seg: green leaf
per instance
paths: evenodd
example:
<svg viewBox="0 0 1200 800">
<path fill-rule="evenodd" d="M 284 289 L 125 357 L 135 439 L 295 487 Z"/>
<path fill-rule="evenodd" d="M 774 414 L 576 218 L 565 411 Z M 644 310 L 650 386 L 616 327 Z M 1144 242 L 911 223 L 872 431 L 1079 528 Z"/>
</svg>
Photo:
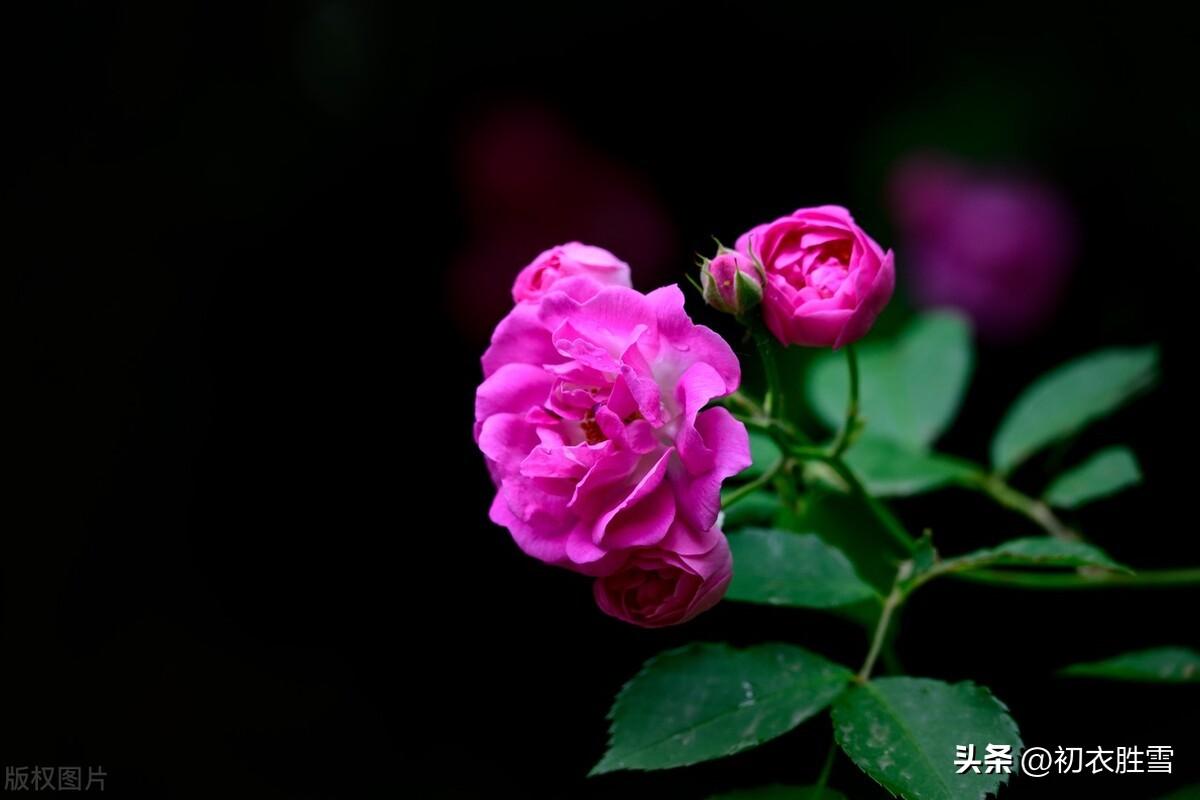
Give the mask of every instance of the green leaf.
<svg viewBox="0 0 1200 800">
<path fill-rule="evenodd" d="M 1039 378 L 1018 397 L 1006 415 L 991 444 L 991 458 L 994 468 L 1006 473 L 1046 446 L 1075 434 L 1094 421 L 1108 415 L 1154 384 L 1158 369 L 1158 352 L 1155 346 L 1139 348 L 1115 348 L 1100 351 L 1072 361 Z"/>
<path fill-rule="evenodd" d="M 820 790 L 814 786 L 805 787 L 780 785 L 772 785 L 747 789 L 736 790 L 718 795 L 710 796 L 709 800 L 846 800 L 845 795 L 832 789 L 826 788 Z"/>
<path fill-rule="evenodd" d="M 853 675 L 849 670 L 802 648 L 782 643 L 763 644 L 738 651 L 726 644 L 698 643 L 658 655 L 648 661 L 640 672 L 622 688 L 608 716 L 611 722 L 609 750 L 592 771 L 593 775 L 624 769 L 660 769 L 691 764 L 728 755 L 750 748 L 787 732 L 823 709 L 842 691 Z"/>
<path fill-rule="evenodd" d="M 1105 660 L 1072 665 L 1060 670 L 1060 674 L 1079 677 L 1089 677 L 1128 681 L 1160 683 L 1200 683 L 1200 653 L 1184 647 L 1162 647 L 1119 655 Z"/>
<path fill-rule="evenodd" d="M 996 547 L 977 551 L 946 560 L 942 565 L 943 570 L 952 571 L 1008 566 L 1017 567 L 1058 567 L 1062 568 L 1095 567 L 1127 572 L 1132 571 L 1111 559 L 1106 553 L 1095 546 L 1078 541 L 1044 537 L 1030 537 L 1011 540 Z"/>
<path fill-rule="evenodd" d="M 918 449 L 927 448 L 952 422 L 962 401 L 971 374 L 973 357 L 969 325 L 960 316 L 945 312 L 933 312 L 914 318 L 893 341 L 866 343 L 858 348 L 860 375 L 860 411 L 869 432 L 874 436 L 908 444 Z M 848 375 L 843 355 L 830 353 L 814 361 L 807 383 L 809 402 L 820 419 L 832 430 L 837 430 L 843 422 L 848 394 Z"/>
<path fill-rule="evenodd" d="M 1141 482 L 1142 477 L 1136 457 L 1127 447 L 1111 447 L 1098 452 L 1081 464 L 1057 478 L 1045 492 L 1045 500 L 1052 505 L 1065 508 L 1075 508 L 1121 491 Z"/>
<path fill-rule="evenodd" d="M 814 608 L 831 608 L 879 597 L 877 592 L 860 578 L 845 555 L 814 534 L 801 534 L 788 531 L 753 528 L 730 534 L 728 538 L 733 555 L 734 576 L 726 595 L 727 599 L 766 604 Z"/>
<path fill-rule="evenodd" d="M 877 518 L 854 496 L 814 482 L 804 494 L 803 511 L 798 522 L 798 530 L 814 532 L 849 558 L 858 575 L 883 595 L 890 591 L 897 565 L 909 556 L 884 529 Z"/>
<path fill-rule="evenodd" d="M 952 458 L 922 451 L 911 446 L 869 435 L 856 442 L 846 455 L 846 462 L 865 485 L 868 491 L 877 496 L 910 496 L 970 480 L 979 474 L 979 470 L 972 465 Z"/>
<path fill-rule="evenodd" d="M 782 502 L 778 495 L 764 489 L 752 493 L 725 511 L 724 528 L 730 530 L 753 525 L 770 525 L 780 511 Z"/>
<path fill-rule="evenodd" d="M 760 476 L 773 466 L 782 458 L 782 454 L 778 446 L 771 437 L 757 431 L 750 431 L 749 436 L 752 464 L 735 477 L 739 480 L 751 480 Z"/>
<path fill-rule="evenodd" d="M 1015 765 L 1023 745 L 1018 731 L 1006 708 L 986 688 L 967 682 L 952 685 L 930 679 L 897 677 L 877 679 L 844 692 L 833 704 L 834 733 L 842 749 L 863 770 L 887 790 L 909 800 L 979 800 L 1006 781 L 1008 775 L 966 772 L 958 775 L 954 763 L 956 746 L 974 744 L 981 760 L 987 744 L 1010 744 Z"/>
</svg>

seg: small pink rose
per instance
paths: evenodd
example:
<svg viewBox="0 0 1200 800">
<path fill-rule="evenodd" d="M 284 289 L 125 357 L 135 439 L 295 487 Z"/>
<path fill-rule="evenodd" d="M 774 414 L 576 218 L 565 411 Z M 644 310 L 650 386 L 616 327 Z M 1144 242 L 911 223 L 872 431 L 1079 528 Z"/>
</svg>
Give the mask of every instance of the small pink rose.
<svg viewBox="0 0 1200 800">
<path fill-rule="evenodd" d="M 857 225 L 847 210 L 834 205 L 796 210 L 792 215 L 756 227 L 737 239 L 737 250 L 758 259 L 765 271 L 763 310 L 765 324 L 782 343 L 806 346 L 840 348 L 864 337 L 893 294 L 895 280 L 893 252 L 886 252 Z"/>
<path fill-rule="evenodd" d="M 744 254 L 722 248 L 716 257 L 703 263 L 700 280 L 704 298 L 709 305 L 722 312 L 740 315 L 758 305 L 763 297 L 762 280 L 752 259 Z"/>
<path fill-rule="evenodd" d="M 695 530 L 679 519 L 672 527 L 666 538 L 656 546 L 630 551 L 624 564 L 611 575 L 597 578 L 594 584 L 594 596 L 601 610 L 614 617 L 643 627 L 652 628 L 680 624 L 711 608 L 723 597 L 732 577 L 732 559 L 725 536 L 715 527 L 703 532 Z"/>
<path fill-rule="evenodd" d="M 586 276 L 603 285 L 631 286 L 629 265 L 605 249 L 576 242 L 571 242 L 545 250 L 519 273 L 512 289 L 513 300 L 518 303 L 538 301 L 560 281 L 570 277 Z"/>
</svg>

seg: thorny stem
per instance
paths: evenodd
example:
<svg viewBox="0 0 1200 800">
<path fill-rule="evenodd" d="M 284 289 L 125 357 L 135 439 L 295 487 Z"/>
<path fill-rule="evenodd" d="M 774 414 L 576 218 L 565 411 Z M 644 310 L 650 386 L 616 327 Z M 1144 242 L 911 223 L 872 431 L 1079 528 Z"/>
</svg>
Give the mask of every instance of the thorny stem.
<svg viewBox="0 0 1200 800">
<path fill-rule="evenodd" d="M 891 591 L 883 604 L 882 610 L 872 640 L 871 645 L 865 660 L 857 675 L 859 681 L 865 681 L 869 678 L 887 637 L 888 629 L 893 614 L 902 603 L 905 598 L 900 586 L 900 575 L 907 570 L 903 564 Z"/>
<path fill-rule="evenodd" d="M 775 478 L 776 489 L 780 496 L 781 500 L 790 513 L 794 514 L 798 512 L 800 498 L 796 488 L 795 480 L 791 470 L 795 463 L 792 459 L 786 457 L 783 461 L 783 470 Z"/>
<path fill-rule="evenodd" d="M 916 542 L 899 521 L 883 503 L 869 493 L 842 458 L 823 448 L 798 444 L 794 433 L 776 420 L 764 420 L 735 416 L 748 427 L 770 435 L 785 452 L 798 459 L 820 461 L 829 465 L 838 475 L 854 495 L 863 502 L 884 528 L 906 551 L 912 551 Z"/>
<path fill-rule="evenodd" d="M 821 800 L 828 783 L 835 760 L 837 749 L 837 744 L 835 740 L 831 744 L 815 785 L 813 796 L 815 800 Z"/>
<path fill-rule="evenodd" d="M 765 416 L 765 413 L 761 406 L 754 400 L 740 391 L 735 391 L 723 399 L 726 406 L 739 408 L 752 417 L 761 418 Z"/>
<path fill-rule="evenodd" d="M 750 417 L 734 414 L 734 418 L 743 423 L 748 429 L 760 432 L 769 436 L 784 449 L 789 451 L 799 449 L 804 452 L 806 446 L 794 443 L 804 441 L 804 437 L 785 422 L 779 420 L 760 417 Z M 809 448 L 814 452 L 824 452 L 819 448 Z"/>
<path fill-rule="evenodd" d="M 772 481 L 784 469 L 787 459 L 782 456 L 778 461 L 756 478 L 732 491 L 722 498 L 722 508 L 727 509 Z"/>
<path fill-rule="evenodd" d="M 910 552 L 916 544 L 908 532 L 885 505 L 869 493 L 843 460 L 838 450 L 856 416 L 855 368 L 851 366 L 851 393 L 846 424 L 832 447 L 828 450 L 800 443 L 796 433 L 786 424 L 774 419 L 738 417 L 751 428 L 767 433 L 789 454 L 797 459 L 822 461 L 831 467 L 880 522 L 889 535 Z M 1088 573 L 1057 574 L 988 570 L 977 570 L 954 574 L 961 579 L 981 583 L 1032 589 L 1085 589 L 1184 586 L 1200 584 L 1200 567 L 1133 574 L 1107 573 L 1093 575 Z M 969 483 L 1000 504 L 1028 518 L 1053 537 L 1068 540 L 1081 540 L 1080 534 L 1063 523 L 1046 503 L 1029 496 L 1012 487 L 999 475 L 982 475 Z M 787 482 L 782 462 L 772 476 L 782 493 L 794 495 L 794 491 L 783 493 Z M 763 353 L 765 369 L 779 381 L 772 351 L 766 349 Z M 759 488 L 768 481 L 755 482 L 754 488 Z M 848 350 L 848 363 L 855 361 Z M 739 489 L 734 499 L 743 499 Z M 742 403 L 748 408 L 753 408 L 752 403 Z M 930 574 L 921 583 L 935 576 Z"/>
<path fill-rule="evenodd" d="M 1033 522 L 1049 535 L 1064 540 L 1083 540 L 1082 535 L 1061 521 L 1047 503 L 1024 494 L 1010 485 L 1000 476 L 986 473 L 978 468 L 977 473 L 965 481 L 965 485 L 978 490 L 1001 505 L 1020 514 Z M 805 444 L 799 433 L 782 421 L 758 416 L 734 415 L 749 428 L 767 434 L 796 458 L 803 460 L 816 460 L 828 463 L 841 474 L 849 471 L 838 469 L 842 454 L 848 446 L 858 411 L 848 411 L 846 421 L 834 442 L 827 448 Z M 762 410 L 740 397 L 737 404 L 751 411 Z M 852 392 L 851 405 L 856 406 L 858 401 Z"/>
<path fill-rule="evenodd" d="M 760 320 L 752 320 L 748 325 L 759 353 L 764 370 L 767 386 L 763 408 L 764 416 L 780 419 L 784 418 L 784 400 L 782 382 L 775 354 L 776 343 L 772 335 Z"/>
<path fill-rule="evenodd" d="M 849 445 L 856 426 L 859 410 L 859 374 L 858 363 L 855 351 L 852 346 L 847 346 L 845 350 L 849 379 L 849 393 L 845 419 L 842 427 L 830 448 L 830 455 L 835 458 L 840 458 Z"/>
<path fill-rule="evenodd" d="M 762 361 L 767 380 L 767 397 L 762 409 L 767 419 L 737 416 L 748 427 L 770 435 L 788 454 L 800 459 L 825 461 L 840 476 L 854 494 L 864 503 L 885 529 L 905 550 L 911 552 L 916 543 L 888 508 L 870 494 L 841 458 L 857 422 L 859 385 L 857 359 L 852 348 L 846 348 L 850 390 L 845 424 L 835 443 L 828 449 L 805 445 L 795 431 L 783 421 L 783 407 L 782 386 L 774 349 L 774 338 L 760 321 L 748 323 Z M 739 401 L 743 407 L 751 408 L 753 404 Z M 784 479 L 776 482 L 782 493 Z M 785 502 L 792 502 L 791 496 L 784 496 Z M 794 496 L 794 489 L 786 494 Z"/>
<path fill-rule="evenodd" d="M 1120 588 L 1159 588 L 1200 585 L 1200 567 L 1167 570 L 1140 571 L 1132 574 L 1120 573 L 1048 573 L 990 570 L 975 570 L 949 574 L 960 579 L 974 582 L 1028 589 L 1073 590 Z"/>
<path fill-rule="evenodd" d="M 728 404 L 743 409 L 748 416 L 734 415 L 749 428 L 768 434 L 789 453 L 798 459 L 824 461 L 836 470 L 856 493 L 861 495 L 892 536 L 911 550 L 912 541 L 882 504 L 865 491 L 841 459 L 851 442 L 858 422 L 860 382 L 857 356 L 852 345 L 845 348 L 849 382 L 848 402 L 844 422 L 833 442 L 826 448 L 809 445 L 807 439 L 784 420 L 783 388 L 776 356 L 776 341 L 760 320 L 746 322 L 752 334 L 762 362 L 767 383 L 767 394 L 762 407 L 741 393 L 735 393 L 727 399 Z M 1024 516 L 1055 538 L 1078 541 L 1084 539 L 1079 533 L 1062 522 L 1045 502 L 1029 496 L 1012 487 L 1001 475 L 987 474 L 981 470 L 965 484 L 977 489 L 1003 506 Z"/>
<path fill-rule="evenodd" d="M 868 492 L 859 479 L 840 457 L 826 455 L 821 460 L 828 464 L 848 486 L 852 494 L 858 497 L 876 518 L 893 539 L 910 553 L 915 549 L 916 542 L 900 522 L 884 504 Z"/>
<path fill-rule="evenodd" d="M 885 668 L 889 674 L 899 675 L 904 673 L 905 671 L 894 646 L 895 628 L 893 628 L 890 636 L 883 646 L 880 657 Z"/>
<path fill-rule="evenodd" d="M 887 643 L 891 621 L 909 594 L 928 580 L 939 575 L 950 575 L 971 581 L 1037 589 L 1076 589 L 1126 587 L 1160 587 L 1200 585 L 1200 568 L 1151 571 L 1132 574 L 1114 573 L 1095 573 L 1052 574 L 990 570 L 979 570 L 959 572 L 950 570 L 943 571 L 933 570 L 914 580 L 909 580 L 908 576 L 912 569 L 912 562 L 904 562 L 899 569 L 891 591 L 884 601 L 867 656 L 857 675 L 859 682 L 868 680 L 883 649 Z"/>
<path fill-rule="evenodd" d="M 1061 522 L 1046 503 L 1028 496 L 1012 487 L 999 476 L 987 475 L 971 483 L 1000 504 L 1025 516 L 1039 526 L 1049 535 L 1063 540 L 1081 540 L 1081 535 Z"/>
</svg>

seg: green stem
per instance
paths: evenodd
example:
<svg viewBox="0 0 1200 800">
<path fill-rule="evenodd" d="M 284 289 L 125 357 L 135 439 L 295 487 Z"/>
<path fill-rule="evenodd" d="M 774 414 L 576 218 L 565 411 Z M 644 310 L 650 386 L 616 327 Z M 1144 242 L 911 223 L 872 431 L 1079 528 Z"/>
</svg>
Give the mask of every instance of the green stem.
<svg viewBox="0 0 1200 800">
<path fill-rule="evenodd" d="M 783 459 L 783 469 L 775 477 L 775 486 L 782 502 L 792 515 L 799 513 L 800 496 L 791 469 L 794 463 L 791 459 Z"/>
<path fill-rule="evenodd" d="M 980 583 L 1029 589 L 1061 589 L 1066 590 L 1120 588 L 1162 588 L 1200 585 L 1200 567 L 1169 570 L 1143 571 L 1131 574 L 1105 572 L 1101 574 L 1079 573 L 1047 573 L 993 570 L 976 570 L 950 574 L 959 579 Z"/>
<path fill-rule="evenodd" d="M 727 509 L 772 481 L 784 469 L 786 458 L 781 458 L 756 478 L 723 496 L 721 504 L 722 509 Z"/>
<path fill-rule="evenodd" d="M 829 465 L 847 485 L 850 490 L 868 509 L 877 519 L 892 538 L 896 540 L 905 550 L 911 552 L 915 547 L 915 541 L 900 522 L 883 503 L 870 494 L 841 458 L 833 456 L 823 448 L 795 444 L 795 438 L 774 420 L 764 421 L 738 417 L 748 428 L 769 434 L 790 455 L 801 460 L 820 461 Z"/>
<path fill-rule="evenodd" d="M 893 614 L 903 601 L 904 596 L 897 579 L 883 605 L 880 617 L 877 623 L 868 654 L 857 676 L 860 681 L 865 681 L 869 678 L 886 639 L 890 622 Z"/>
<path fill-rule="evenodd" d="M 788 451 L 799 448 L 803 450 L 806 445 L 800 444 L 807 440 L 804 436 L 786 423 L 779 420 L 760 417 L 750 417 L 734 414 L 734 418 L 744 424 L 749 429 L 769 435 L 783 450 Z M 814 447 L 813 452 L 823 452 Z"/>
<path fill-rule="evenodd" d="M 740 391 L 736 391 L 725 397 L 722 401 L 727 407 L 734 408 L 739 408 L 751 417 L 760 418 L 764 417 L 765 413 L 762 407 L 754 400 Z"/>
<path fill-rule="evenodd" d="M 842 427 L 832 445 L 829 453 L 834 457 L 840 457 L 848 447 L 856 426 L 859 410 L 859 373 L 857 357 L 853 346 L 847 346 L 845 350 L 849 379 L 849 394 L 845 418 Z"/>
<path fill-rule="evenodd" d="M 751 417 L 738 417 L 747 427 L 767 434 L 795 457 L 804 460 L 820 460 L 829 464 L 866 503 L 891 535 L 911 551 L 913 540 L 886 507 L 869 494 L 841 460 L 852 439 L 857 425 L 860 406 L 860 379 L 857 355 L 852 345 L 845 348 L 849 385 L 847 408 L 843 424 L 833 442 L 825 449 L 809 445 L 806 438 L 784 421 L 783 387 L 776 357 L 777 342 L 760 320 L 747 322 L 762 361 L 767 383 L 767 394 L 762 408 L 743 395 L 736 394 L 729 399 L 750 413 Z M 1012 487 L 1000 475 L 986 474 L 981 469 L 977 476 L 968 482 L 1001 505 L 1023 515 L 1055 538 L 1080 541 L 1083 537 L 1060 520 L 1047 503 L 1027 495 Z"/>
<path fill-rule="evenodd" d="M 988 475 L 973 483 L 982 491 L 1000 504 L 1025 516 L 1039 526 L 1050 536 L 1066 540 L 1079 540 L 1083 537 L 1061 522 L 1046 503 L 1028 496 L 1012 487 L 1000 477 L 995 475 Z"/>
<path fill-rule="evenodd" d="M 905 671 L 892 640 L 895 636 L 893 627 L 893 632 L 888 641 L 884 643 L 881 654 L 882 663 L 888 674 L 895 675 L 902 675 Z"/>
<path fill-rule="evenodd" d="M 782 382 L 776 358 L 777 343 L 773 336 L 760 320 L 754 320 L 748 323 L 763 366 L 767 385 L 763 409 L 766 416 L 780 419 L 784 419 L 784 399 Z"/>
<path fill-rule="evenodd" d="M 837 744 L 835 740 L 831 744 L 815 785 L 813 796 L 814 800 L 821 800 L 828 783 L 835 760 L 837 749 Z"/>
<path fill-rule="evenodd" d="M 846 347 L 847 362 L 849 373 L 849 394 L 845 424 L 835 442 L 828 450 L 803 444 L 801 437 L 781 420 L 783 413 L 783 398 L 778 366 L 774 356 L 775 339 L 759 320 L 749 323 L 766 372 L 768 390 L 763 412 L 774 418 L 766 420 L 738 417 L 748 427 L 771 435 L 779 445 L 794 457 L 807 460 L 820 460 L 830 465 L 858 498 L 862 501 L 890 535 L 909 553 L 915 548 L 915 541 L 889 509 L 869 493 L 840 457 L 848 445 L 858 418 L 859 398 L 859 373 L 856 355 L 852 347 Z"/>
<path fill-rule="evenodd" d="M 862 501 L 893 539 L 908 552 L 915 550 L 916 542 L 900 522 L 883 503 L 869 493 L 863 485 L 841 458 L 825 455 L 821 460 L 828 464 L 850 488 L 851 492 Z"/>
</svg>

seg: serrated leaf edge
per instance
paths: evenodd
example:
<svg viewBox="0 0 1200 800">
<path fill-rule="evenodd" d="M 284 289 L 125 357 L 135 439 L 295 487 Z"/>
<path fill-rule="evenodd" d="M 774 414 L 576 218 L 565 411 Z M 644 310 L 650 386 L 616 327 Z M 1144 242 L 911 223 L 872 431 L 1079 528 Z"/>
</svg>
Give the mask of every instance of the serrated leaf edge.
<svg viewBox="0 0 1200 800">
<path fill-rule="evenodd" d="M 988 688 L 972 681 L 963 681 L 953 684 L 935 679 L 906 676 L 897 676 L 909 680 L 936 683 L 955 689 L 963 687 L 982 694 L 1003 712 L 1006 726 L 1010 728 L 1014 743 L 1014 762 L 1019 764 L 1020 754 L 1025 747 L 1018 728 L 1007 705 L 993 694 Z M 872 680 L 855 686 L 839 695 L 831 705 L 831 718 L 834 737 L 840 749 L 859 769 L 893 797 L 909 798 L 903 792 L 885 784 L 870 771 L 862 767 L 846 748 L 837 721 L 839 714 L 838 700 L 854 691 L 864 690 L 873 685 Z M 1010 780 L 1007 774 L 997 773 L 1001 776 L 995 789 L 982 791 L 978 800 L 986 800 L 988 795 L 995 795 Z M 911 741 L 919 744 L 919 741 L 904 725 L 900 726 Z M 942 781 L 945 797 L 951 800 L 950 787 Z M 891 708 L 878 693 L 872 695 L 879 699 L 881 705 Z M 934 767 L 932 762 L 926 757 L 926 763 Z M 939 774 L 935 767 L 934 773 Z"/>
<path fill-rule="evenodd" d="M 655 665 L 663 659 L 680 655 L 690 650 L 716 650 L 727 649 L 733 652 L 742 652 L 759 647 L 769 646 L 776 647 L 781 646 L 797 650 L 826 662 L 831 666 L 842 670 L 846 676 L 846 681 L 841 690 L 829 698 L 826 703 L 813 709 L 810 714 L 800 719 L 778 734 L 730 749 L 715 758 L 723 758 L 753 747 L 787 733 L 833 704 L 849 685 L 854 673 L 846 667 L 798 645 L 782 642 L 765 642 L 743 648 L 737 648 L 727 644 L 712 642 L 693 642 L 680 647 L 661 652 L 647 659 L 637 673 L 622 685 L 605 717 L 610 721 L 606 751 L 600 760 L 588 773 L 589 777 L 625 769 L 641 771 L 652 771 L 648 768 L 620 766 L 604 767 L 610 755 L 618 727 L 616 716 L 620 705 L 632 685 Z M 661 769 L 668 769 L 686 766 L 715 759 L 711 758 L 702 758 L 694 761 L 681 762 Z M 707 724 L 718 718 L 714 717 L 699 724 Z M 763 696 L 770 697 L 785 690 Z M 722 712 L 721 716 L 730 712 Z"/>
<path fill-rule="evenodd" d="M 1081 559 L 1074 559 L 1075 563 L 1068 563 L 1073 557 L 1053 554 L 1028 556 L 1003 552 L 1002 548 L 1016 542 L 1030 540 L 1041 541 L 1041 537 L 1022 537 L 1004 542 L 996 546 L 945 559 L 941 565 L 949 571 L 967 571 L 998 566 L 1003 567 L 1039 566 L 1068 568 L 1086 567 L 1101 568 L 1133 575 L 1134 570 L 1117 562 L 1101 549 L 1086 542 L 1076 543 L 1095 551 L 1101 558 L 1088 563 L 1078 563 Z"/>
</svg>

